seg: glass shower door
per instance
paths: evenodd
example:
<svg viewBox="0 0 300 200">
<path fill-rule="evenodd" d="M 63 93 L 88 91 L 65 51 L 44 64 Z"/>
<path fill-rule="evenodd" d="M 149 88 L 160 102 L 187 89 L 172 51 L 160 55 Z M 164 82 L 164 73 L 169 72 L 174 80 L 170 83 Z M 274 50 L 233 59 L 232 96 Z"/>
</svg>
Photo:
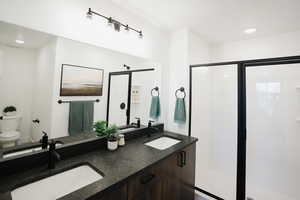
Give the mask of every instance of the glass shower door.
<svg viewBox="0 0 300 200">
<path fill-rule="evenodd" d="M 110 94 L 109 111 L 109 121 L 108 119 L 109 124 L 115 124 L 121 126 L 127 125 L 127 121 L 128 115 L 127 117 L 128 101 L 128 97 L 129 79 L 129 75 L 127 74 L 123 74 L 121 75 L 112 75 L 111 78 Z"/>
<path fill-rule="evenodd" d="M 299 188 L 300 184 L 300 118 L 300 64 L 284 64 L 286 65 L 262 66 L 246 67 L 247 121 L 247 141 L 246 192 L 248 199 L 259 200 L 300 200 Z"/>
<path fill-rule="evenodd" d="M 192 79 L 192 103 L 191 130 L 191 135 L 198 138 L 196 153 L 196 187 L 211 194 L 211 197 L 206 195 L 202 192 L 200 196 L 210 199 L 217 199 L 236 200 L 236 184 L 237 162 L 237 65 L 224 65 L 222 66 L 214 66 L 193 68 Z M 220 198 L 211 198 L 213 195 Z"/>
</svg>

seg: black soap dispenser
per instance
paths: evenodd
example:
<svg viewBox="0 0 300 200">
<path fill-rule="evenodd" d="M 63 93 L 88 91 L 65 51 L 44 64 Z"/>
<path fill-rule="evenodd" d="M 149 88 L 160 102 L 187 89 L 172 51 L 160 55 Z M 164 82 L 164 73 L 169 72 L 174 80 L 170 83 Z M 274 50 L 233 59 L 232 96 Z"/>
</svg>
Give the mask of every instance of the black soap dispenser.
<svg viewBox="0 0 300 200">
<path fill-rule="evenodd" d="M 141 124 L 141 122 L 140 118 L 136 117 L 137 121 L 137 128 L 140 128 Z"/>
<path fill-rule="evenodd" d="M 44 135 L 43 136 L 41 140 L 42 145 L 42 149 L 47 149 L 48 145 L 48 136 L 46 132 L 43 132 Z"/>
</svg>

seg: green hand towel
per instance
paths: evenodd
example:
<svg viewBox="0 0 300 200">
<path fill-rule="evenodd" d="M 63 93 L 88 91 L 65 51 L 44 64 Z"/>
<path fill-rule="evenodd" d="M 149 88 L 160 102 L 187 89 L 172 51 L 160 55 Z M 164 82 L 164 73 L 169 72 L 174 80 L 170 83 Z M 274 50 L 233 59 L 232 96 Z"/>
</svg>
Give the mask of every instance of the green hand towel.
<svg viewBox="0 0 300 200">
<path fill-rule="evenodd" d="M 160 102 L 159 96 L 152 96 L 151 104 L 150 113 L 150 118 L 154 119 L 158 119 L 159 118 L 161 113 Z"/>
<path fill-rule="evenodd" d="M 90 101 L 88 102 L 84 102 L 83 105 L 83 132 L 91 132 L 93 130 L 94 116 L 94 102 Z"/>
<path fill-rule="evenodd" d="M 186 121 L 186 116 L 185 99 L 183 98 L 177 98 L 176 101 L 176 103 L 174 117 L 174 121 L 179 124 L 184 124 Z"/>
<path fill-rule="evenodd" d="M 71 135 L 71 136 L 80 134 L 84 132 L 88 132 L 92 131 L 93 124 L 94 106 L 93 102 L 72 102 L 70 103 L 69 120 L 69 135 Z"/>
<path fill-rule="evenodd" d="M 83 107 L 81 102 L 70 102 L 69 117 L 69 135 L 71 136 L 80 134 L 82 131 L 82 127 L 83 111 Z"/>
</svg>

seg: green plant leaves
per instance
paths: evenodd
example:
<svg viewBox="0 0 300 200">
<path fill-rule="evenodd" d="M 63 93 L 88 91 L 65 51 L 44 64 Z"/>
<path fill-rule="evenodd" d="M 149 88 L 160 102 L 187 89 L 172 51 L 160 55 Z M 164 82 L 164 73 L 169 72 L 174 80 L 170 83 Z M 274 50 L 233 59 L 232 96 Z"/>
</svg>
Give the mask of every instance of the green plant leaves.
<svg viewBox="0 0 300 200">
<path fill-rule="evenodd" d="M 98 136 L 106 136 L 108 140 L 114 140 L 118 139 L 118 135 L 117 133 L 119 129 L 117 125 L 114 124 L 110 126 L 107 126 L 107 122 L 105 121 L 96 121 L 94 125 L 95 131 L 97 132 Z"/>
</svg>

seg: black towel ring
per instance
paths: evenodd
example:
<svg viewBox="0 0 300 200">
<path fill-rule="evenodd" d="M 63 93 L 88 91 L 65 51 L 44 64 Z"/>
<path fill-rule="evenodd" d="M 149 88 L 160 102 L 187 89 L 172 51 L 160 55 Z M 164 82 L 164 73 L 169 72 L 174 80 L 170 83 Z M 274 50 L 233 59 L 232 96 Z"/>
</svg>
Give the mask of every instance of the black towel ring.
<svg viewBox="0 0 300 200">
<path fill-rule="evenodd" d="M 178 92 L 182 92 L 184 94 L 183 98 L 187 97 L 186 96 L 186 93 L 184 87 L 181 87 L 175 91 L 175 94 L 176 98 L 181 98 L 178 96 Z"/>
<path fill-rule="evenodd" d="M 156 96 L 152 93 L 155 91 L 157 92 L 157 96 L 161 95 L 159 93 L 159 88 L 157 86 L 151 90 L 151 96 Z"/>
</svg>

